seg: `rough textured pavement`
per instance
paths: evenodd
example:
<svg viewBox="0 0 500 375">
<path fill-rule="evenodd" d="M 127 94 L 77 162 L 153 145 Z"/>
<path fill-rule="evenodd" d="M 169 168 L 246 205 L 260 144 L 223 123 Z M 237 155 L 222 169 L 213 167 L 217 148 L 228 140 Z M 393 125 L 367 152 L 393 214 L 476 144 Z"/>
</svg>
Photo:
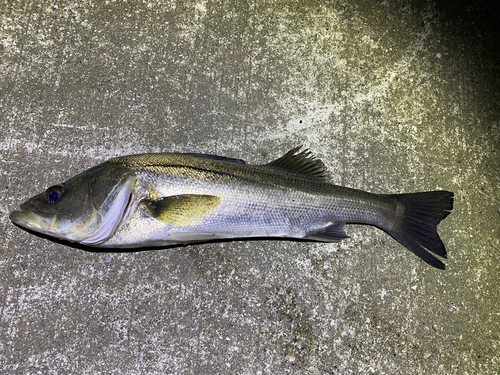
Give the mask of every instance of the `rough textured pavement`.
<svg viewBox="0 0 500 375">
<path fill-rule="evenodd" d="M 326 1 L 94 1 L 3 0 L 0 4 L 0 250 L 0 374 L 497 374 L 500 367 L 499 279 L 500 263 L 500 180 L 498 12 L 486 2 Z M 449 254 L 446 272 L 430 268 L 379 229 L 349 225 L 351 238 L 339 244 L 283 241 L 236 241 L 143 252 L 92 252 L 32 235 L 11 224 L 7 217 L 24 199 L 110 157 L 129 153 L 166 151 L 207 152 L 264 164 L 302 143 L 325 162 L 335 183 L 380 193 L 446 189 L 456 192 L 455 210 L 438 228 Z"/>
</svg>

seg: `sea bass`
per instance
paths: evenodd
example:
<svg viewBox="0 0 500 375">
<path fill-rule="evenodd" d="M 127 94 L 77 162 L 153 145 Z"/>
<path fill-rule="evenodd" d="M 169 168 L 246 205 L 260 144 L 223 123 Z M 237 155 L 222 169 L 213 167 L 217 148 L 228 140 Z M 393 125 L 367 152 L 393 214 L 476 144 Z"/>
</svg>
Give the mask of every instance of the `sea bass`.
<svg viewBox="0 0 500 375">
<path fill-rule="evenodd" d="M 348 237 L 344 230 L 345 224 L 352 223 L 373 225 L 383 230 L 429 265 L 444 270 L 445 264 L 432 254 L 446 258 L 446 250 L 437 232 L 437 224 L 451 212 L 453 205 L 453 192 L 437 191 L 403 194 L 375 194 L 328 183 L 325 165 L 307 150 L 301 152 L 298 146 L 276 160 L 264 165 L 250 165 L 241 160 L 203 154 L 153 153 L 116 157 L 87 170 L 64 182 L 50 187 L 44 192 L 23 203 L 20 210 L 11 213 L 10 218 L 16 225 L 53 237 L 90 246 L 108 248 L 130 248 L 166 246 L 221 239 L 261 237 L 278 237 L 330 242 L 336 242 Z"/>
</svg>

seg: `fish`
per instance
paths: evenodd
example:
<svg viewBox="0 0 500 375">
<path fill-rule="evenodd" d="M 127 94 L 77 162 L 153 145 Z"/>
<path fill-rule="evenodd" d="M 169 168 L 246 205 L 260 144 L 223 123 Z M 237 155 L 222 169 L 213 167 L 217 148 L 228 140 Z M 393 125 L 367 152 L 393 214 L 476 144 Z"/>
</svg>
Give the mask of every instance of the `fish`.
<svg viewBox="0 0 500 375">
<path fill-rule="evenodd" d="M 261 165 L 248 164 L 242 160 L 207 154 L 185 153 L 147 153 L 115 157 L 51 187 L 21 204 L 19 209 L 10 213 L 10 220 L 22 228 L 55 238 L 92 247 L 107 248 L 125 248 L 164 247 L 217 240 L 263 238 L 299 239 L 324 242 L 338 242 L 349 237 L 345 231 L 345 224 L 364 224 L 374 226 L 384 231 L 430 266 L 445 270 L 445 265 L 441 259 L 447 257 L 446 249 L 437 232 L 437 226 L 453 209 L 454 193 L 444 190 L 397 194 L 378 194 L 333 184 L 329 180 L 325 164 L 308 150 L 298 146 L 272 162 Z"/>
</svg>

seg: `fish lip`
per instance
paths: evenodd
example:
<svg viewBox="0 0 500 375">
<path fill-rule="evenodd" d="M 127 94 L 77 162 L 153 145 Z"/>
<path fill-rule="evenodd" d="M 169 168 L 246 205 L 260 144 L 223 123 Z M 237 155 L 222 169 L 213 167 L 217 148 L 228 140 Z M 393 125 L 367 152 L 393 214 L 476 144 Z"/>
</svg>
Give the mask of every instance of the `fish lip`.
<svg viewBox="0 0 500 375">
<path fill-rule="evenodd" d="M 32 228 L 34 227 L 30 221 L 29 220 L 28 216 L 24 210 L 15 210 L 9 215 L 9 219 L 15 224 L 23 227 Z"/>
<path fill-rule="evenodd" d="M 9 219 L 16 225 L 39 232 L 47 233 L 52 223 L 55 218 L 50 215 L 43 215 L 43 213 L 35 212 L 31 210 L 25 210 L 21 205 L 21 209 L 13 211 L 9 216 Z M 50 223 L 44 222 L 42 221 L 47 221 L 49 219 Z M 44 228 L 45 225 L 48 228 Z"/>
</svg>

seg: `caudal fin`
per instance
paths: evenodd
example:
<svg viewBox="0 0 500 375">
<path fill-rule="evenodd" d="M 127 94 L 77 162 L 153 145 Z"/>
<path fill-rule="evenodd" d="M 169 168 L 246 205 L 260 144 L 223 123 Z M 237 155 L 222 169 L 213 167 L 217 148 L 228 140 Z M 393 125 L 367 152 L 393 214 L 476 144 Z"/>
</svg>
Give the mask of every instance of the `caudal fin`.
<svg viewBox="0 0 500 375">
<path fill-rule="evenodd" d="M 437 232 L 437 226 L 451 211 L 453 207 L 453 193 L 446 191 L 433 191 L 429 192 L 389 195 L 404 205 L 404 211 L 401 220 L 395 228 L 387 231 L 390 235 L 425 262 L 432 266 L 441 269 L 445 269 L 445 264 L 429 252 L 431 252 L 441 257 L 446 258 L 446 250 Z"/>
</svg>

